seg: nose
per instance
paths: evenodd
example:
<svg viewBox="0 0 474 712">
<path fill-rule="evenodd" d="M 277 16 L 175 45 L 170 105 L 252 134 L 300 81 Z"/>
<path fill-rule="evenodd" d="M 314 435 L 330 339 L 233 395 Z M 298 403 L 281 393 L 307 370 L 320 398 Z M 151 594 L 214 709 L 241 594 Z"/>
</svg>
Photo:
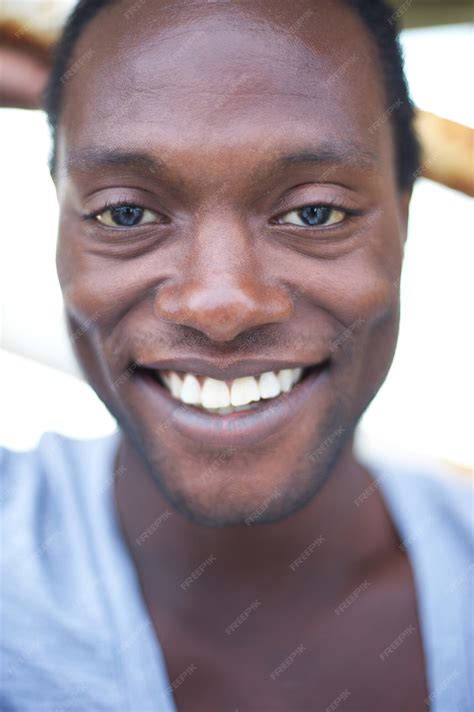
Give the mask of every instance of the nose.
<svg viewBox="0 0 474 712">
<path fill-rule="evenodd" d="M 292 314 L 293 306 L 290 294 L 282 283 L 277 284 L 265 274 L 265 266 L 258 257 L 250 239 L 242 229 L 223 228 L 223 223 L 217 226 L 202 228 L 192 240 L 192 247 L 179 274 L 162 284 L 155 298 L 155 312 L 160 318 L 173 323 L 193 327 L 215 341 L 230 341 L 245 331 L 256 327 L 285 321 Z"/>
</svg>

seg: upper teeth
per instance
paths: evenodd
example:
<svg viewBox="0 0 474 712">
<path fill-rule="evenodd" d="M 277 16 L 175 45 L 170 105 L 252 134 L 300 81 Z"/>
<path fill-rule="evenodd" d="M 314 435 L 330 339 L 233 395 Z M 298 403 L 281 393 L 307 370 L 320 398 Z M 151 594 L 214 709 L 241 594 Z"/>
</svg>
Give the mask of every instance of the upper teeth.
<svg viewBox="0 0 474 712">
<path fill-rule="evenodd" d="M 205 377 L 201 384 L 196 376 L 189 373 L 183 376 L 173 371 L 160 374 L 163 381 L 173 396 L 184 403 L 200 406 L 207 409 L 231 409 L 225 412 L 231 412 L 234 408 L 245 406 L 263 399 L 275 398 L 283 392 L 288 392 L 300 379 L 303 372 L 302 368 L 280 370 L 277 374 L 273 371 L 262 373 L 259 377 L 248 376 L 236 379 L 230 382 Z"/>
</svg>

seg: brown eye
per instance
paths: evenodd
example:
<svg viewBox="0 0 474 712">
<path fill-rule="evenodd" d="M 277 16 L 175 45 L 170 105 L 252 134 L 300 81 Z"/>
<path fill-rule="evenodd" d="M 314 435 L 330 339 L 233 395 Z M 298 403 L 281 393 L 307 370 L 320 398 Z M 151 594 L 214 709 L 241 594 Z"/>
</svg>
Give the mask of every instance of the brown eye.
<svg viewBox="0 0 474 712">
<path fill-rule="evenodd" d="M 137 206 L 123 205 L 109 208 L 96 215 L 96 220 L 102 224 L 111 227 L 118 227 L 127 228 L 156 222 L 158 218 L 154 212 Z"/>
<path fill-rule="evenodd" d="M 346 216 L 345 212 L 331 206 L 323 205 L 311 205 L 295 210 L 289 212 L 282 216 L 278 220 L 279 224 L 291 224 L 306 227 L 323 227 L 337 224 L 343 221 Z"/>
</svg>

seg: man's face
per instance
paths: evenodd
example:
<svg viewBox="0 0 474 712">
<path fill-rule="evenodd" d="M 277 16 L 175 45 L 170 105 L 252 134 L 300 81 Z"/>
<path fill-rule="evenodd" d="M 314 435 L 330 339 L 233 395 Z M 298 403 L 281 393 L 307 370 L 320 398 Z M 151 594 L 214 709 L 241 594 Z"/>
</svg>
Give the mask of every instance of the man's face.
<svg viewBox="0 0 474 712">
<path fill-rule="evenodd" d="M 58 267 L 73 342 L 88 379 L 114 415 L 166 497 L 197 521 L 213 525 L 278 520 L 310 500 L 343 452 L 347 451 L 358 419 L 386 376 L 394 351 L 398 325 L 398 285 L 406 227 L 407 197 L 398 193 L 392 132 L 375 48 L 363 24 L 342 2 L 274 3 L 196 3 L 160 8 L 158 3 L 113 2 L 85 31 L 75 51 L 76 70 L 67 80 L 58 144 L 57 183 L 61 210 Z M 204 397 L 204 405 L 184 404 L 170 393 L 165 383 L 182 384 L 187 373 L 197 377 L 198 384 L 188 376 L 186 400 Z M 214 406 L 247 400 L 261 398 L 234 412 L 209 410 Z M 300 380 L 289 391 L 291 376 Z"/>
</svg>

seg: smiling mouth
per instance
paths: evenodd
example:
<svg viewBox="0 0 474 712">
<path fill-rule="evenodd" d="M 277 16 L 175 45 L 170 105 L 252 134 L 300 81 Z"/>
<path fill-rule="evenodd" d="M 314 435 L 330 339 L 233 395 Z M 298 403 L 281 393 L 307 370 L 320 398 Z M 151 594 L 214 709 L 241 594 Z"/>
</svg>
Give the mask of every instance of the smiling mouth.
<svg viewBox="0 0 474 712">
<path fill-rule="evenodd" d="M 229 380 L 220 380 L 187 372 L 168 370 L 149 370 L 149 375 L 171 394 L 172 398 L 181 403 L 211 414 L 224 415 L 257 409 L 264 403 L 275 400 L 291 391 L 307 377 L 322 369 L 327 363 L 305 368 L 290 368 L 277 371 L 268 371 L 252 376 L 246 376 Z"/>
<path fill-rule="evenodd" d="M 139 362 L 133 376 L 135 387 L 130 390 L 131 403 L 154 431 L 166 431 L 171 436 L 181 436 L 196 443 L 201 447 L 254 447 L 309 413 L 313 417 L 321 417 L 327 408 L 331 393 L 331 357 L 310 365 L 294 362 L 289 364 L 247 360 L 221 366 L 198 358 L 177 360 L 148 363 Z M 318 405 L 314 408 L 314 397 Z"/>
</svg>

